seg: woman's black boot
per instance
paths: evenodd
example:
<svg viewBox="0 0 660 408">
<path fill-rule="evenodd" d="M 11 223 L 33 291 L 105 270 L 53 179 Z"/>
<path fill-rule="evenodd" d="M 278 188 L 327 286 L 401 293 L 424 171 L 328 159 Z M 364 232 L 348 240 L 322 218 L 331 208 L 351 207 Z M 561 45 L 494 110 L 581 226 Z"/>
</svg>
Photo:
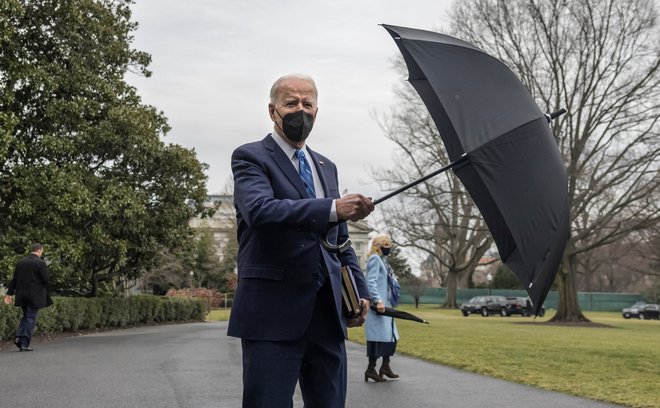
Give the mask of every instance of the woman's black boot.
<svg viewBox="0 0 660 408">
<path fill-rule="evenodd" d="M 366 382 L 370 379 L 374 380 L 376 382 L 383 382 L 387 380 L 381 376 L 375 369 L 376 365 L 377 358 L 373 357 L 369 357 L 369 362 L 367 370 L 365 372 L 365 377 L 364 381 Z"/>
<path fill-rule="evenodd" d="M 379 375 L 382 377 L 383 375 L 388 377 L 391 378 L 398 378 L 399 376 L 400 375 L 394 373 L 391 369 L 389 363 L 390 365 L 390 358 L 391 357 L 387 356 L 383 358 L 382 364 L 379 371 Z"/>
</svg>

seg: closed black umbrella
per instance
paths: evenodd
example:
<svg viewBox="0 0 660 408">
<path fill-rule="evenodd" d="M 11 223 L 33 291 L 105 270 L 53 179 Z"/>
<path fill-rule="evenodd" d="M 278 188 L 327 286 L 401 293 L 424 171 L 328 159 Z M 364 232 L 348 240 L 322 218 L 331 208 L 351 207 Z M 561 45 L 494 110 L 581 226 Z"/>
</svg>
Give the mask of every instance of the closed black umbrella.
<svg viewBox="0 0 660 408">
<path fill-rule="evenodd" d="M 388 25 L 384 25 L 400 49 L 408 68 L 410 82 L 422 99 L 436 125 L 452 163 L 427 178 L 451 167 L 473 198 L 492 234 L 502 260 L 518 277 L 526 289 L 538 314 L 556 275 L 569 234 L 569 213 L 567 195 L 567 177 L 561 155 L 548 124 L 552 117 L 542 112 L 527 89 L 506 65 L 467 42 L 439 33 Z M 404 190 L 401 189 L 375 202 L 380 202 Z"/>
<path fill-rule="evenodd" d="M 407 320 L 423 323 L 429 324 L 429 322 L 414 315 L 410 313 L 393 308 L 385 307 L 384 313 L 378 312 L 376 305 L 372 305 L 371 310 L 375 311 L 377 314 Z"/>
</svg>

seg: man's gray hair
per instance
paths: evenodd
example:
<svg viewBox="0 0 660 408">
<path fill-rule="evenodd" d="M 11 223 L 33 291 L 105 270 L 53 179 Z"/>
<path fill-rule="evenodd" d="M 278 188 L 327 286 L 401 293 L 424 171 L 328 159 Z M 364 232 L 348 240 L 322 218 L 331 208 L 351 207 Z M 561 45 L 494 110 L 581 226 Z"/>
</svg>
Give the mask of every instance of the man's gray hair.
<svg viewBox="0 0 660 408">
<path fill-rule="evenodd" d="M 43 249 L 43 247 L 40 243 L 36 242 L 32 244 L 31 245 L 30 252 L 33 253 Z"/>
<path fill-rule="evenodd" d="M 270 92 L 270 101 L 273 105 L 276 99 L 279 88 L 282 82 L 289 79 L 296 79 L 303 80 L 308 82 L 313 85 L 314 91 L 314 95 L 316 99 L 318 97 L 317 88 L 315 82 L 311 76 L 305 74 L 297 73 L 292 73 L 283 76 L 276 80 L 272 86 Z"/>
</svg>

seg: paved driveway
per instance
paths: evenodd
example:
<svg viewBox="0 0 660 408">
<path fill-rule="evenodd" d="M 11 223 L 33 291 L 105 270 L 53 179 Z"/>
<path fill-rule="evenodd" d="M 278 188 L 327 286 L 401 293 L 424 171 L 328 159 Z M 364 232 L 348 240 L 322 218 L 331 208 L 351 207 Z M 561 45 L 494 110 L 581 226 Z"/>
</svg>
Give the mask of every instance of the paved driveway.
<svg viewBox="0 0 660 408">
<path fill-rule="evenodd" d="M 226 337 L 226 322 L 207 322 L 120 330 L 34 343 L 35 352 L 20 353 L 8 346 L 0 350 L 0 364 L 3 374 L 0 384 L 0 407 L 17 408 L 200 408 L 241 407 L 241 370 L 240 343 L 237 339 Z M 615 406 L 541 390 L 465 372 L 397 355 L 392 364 L 401 376 L 400 380 L 383 383 L 363 383 L 363 376 L 366 359 L 363 346 L 348 342 L 349 374 L 349 387 L 347 407 L 412 408 L 417 407 L 488 408 L 603 408 Z M 298 393 L 294 400 L 294 407 L 303 407 Z"/>
</svg>

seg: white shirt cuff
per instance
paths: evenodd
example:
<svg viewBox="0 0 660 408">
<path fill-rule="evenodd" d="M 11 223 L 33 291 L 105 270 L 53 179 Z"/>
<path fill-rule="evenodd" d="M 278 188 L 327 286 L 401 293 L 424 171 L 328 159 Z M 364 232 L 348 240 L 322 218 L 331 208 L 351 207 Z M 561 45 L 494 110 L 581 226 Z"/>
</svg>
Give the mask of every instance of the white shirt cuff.
<svg viewBox="0 0 660 408">
<path fill-rule="evenodd" d="M 337 222 L 338 220 L 336 209 L 336 201 L 334 198 L 332 201 L 331 209 L 329 217 L 329 222 Z"/>
</svg>

